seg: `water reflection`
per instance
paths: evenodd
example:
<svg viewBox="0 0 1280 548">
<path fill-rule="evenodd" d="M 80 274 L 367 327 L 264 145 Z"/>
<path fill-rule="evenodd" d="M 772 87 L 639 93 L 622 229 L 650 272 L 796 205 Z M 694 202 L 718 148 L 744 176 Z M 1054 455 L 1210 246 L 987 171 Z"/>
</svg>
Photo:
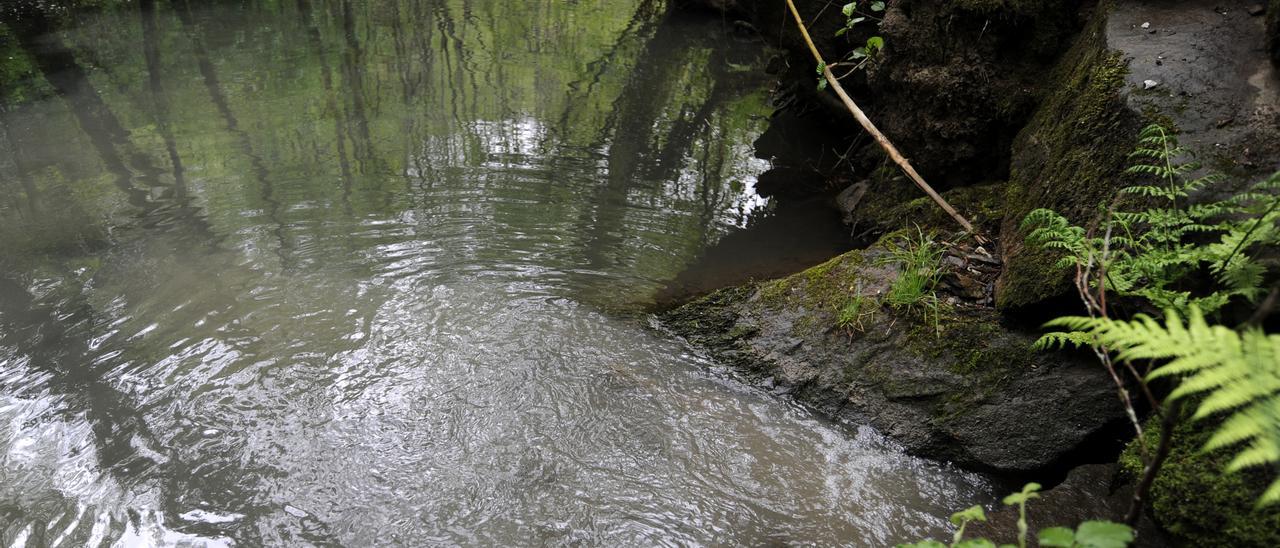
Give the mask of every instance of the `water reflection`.
<svg viewBox="0 0 1280 548">
<path fill-rule="evenodd" d="M 768 166 L 751 152 L 766 117 L 759 45 L 730 38 L 718 22 L 671 17 L 657 1 L 543 2 L 310 0 L 224 3 L 144 0 L 90 11 L 10 11 L 0 32 L 5 81 L 0 119 L 0 356 L 1 542 L 32 545 L 107 543 L 294 545 L 835 543 L 883 543 L 940 529 L 947 509 L 987 495 L 984 479 L 904 456 L 873 433 L 836 426 L 727 380 L 710 363 L 643 324 L 642 311 L 662 288 L 728 234 L 770 223 L 772 206 L 753 194 L 754 177 Z"/>
</svg>

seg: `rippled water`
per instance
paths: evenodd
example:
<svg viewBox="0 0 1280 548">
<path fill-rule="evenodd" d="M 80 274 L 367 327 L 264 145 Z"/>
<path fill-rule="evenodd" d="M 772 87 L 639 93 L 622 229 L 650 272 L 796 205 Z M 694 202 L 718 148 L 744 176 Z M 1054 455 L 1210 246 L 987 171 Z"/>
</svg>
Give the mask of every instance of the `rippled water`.
<svg viewBox="0 0 1280 548">
<path fill-rule="evenodd" d="M 8 82 L 0 122 L 0 543 L 21 545 L 513 545 L 884 544 L 945 531 L 945 515 L 991 496 L 987 479 L 906 455 L 869 429 L 829 423 L 803 409 L 743 385 L 639 313 L 663 287 L 726 236 L 769 220 L 773 207 L 751 189 L 768 162 L 754 157 L 751 144 L 768 122 L 760 45 L 734 36 L 720 21 L 668 16 L 661 4 L 644 0 L 561 2 L 311 0 L 194 4 L 144 1 L 37 22 L 9 18 L 0 35 Z"/>
</svg>

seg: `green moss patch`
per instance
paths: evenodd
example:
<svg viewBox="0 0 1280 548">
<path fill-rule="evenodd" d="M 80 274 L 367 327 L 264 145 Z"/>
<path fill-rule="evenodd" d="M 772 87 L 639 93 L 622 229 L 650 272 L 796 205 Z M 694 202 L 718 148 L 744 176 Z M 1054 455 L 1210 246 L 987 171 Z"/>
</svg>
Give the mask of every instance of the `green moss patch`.
<svg viewBox="0 0 1280 548">
<path fill-rule="evenodd" d="M 760 301 L 764 306 L 775 310 L 784 307 L 802 307 L 810 311 L 817 312 L 825 311 L 834 313 L 847 304 L 850 298 L 859 292 L 859 269 L 865 262 L 865 251 L 855 250 L 844 254 L 794 275 L 759 284 Z"/>
<path fill-rule="evenodd" d="M 1187 546 L 1280 546 L 1280 505 L 1258 510 L 1254 503 L 1275 475 L 1263 469 L 1250 469 L 1235 473 L 1224 473 L 1224 468 L 1233 455 L 1229 449 L 1205 453 L 1200 450 L 1218 424 L 1211 421 L 1193 423 L 1185 419 L 1175 428 L 1171 452 L 1152 487 L 1150 495 L 1150 511 L 1159 525 Z M 1136 481 L 1143 468 L 1136 440 L 1125 451 L 1120 461 L 1126 474 Z M 1157 443 L 1158 425 L 1152 420 L 1146 429 L 1148 447 L 1153 449 Z"/>
<path fill-rule="evenodd" d="M 1027 212 L 1042 207 L 1054 209 L 1073 221 L 1084 225 L 1098 216 L 1099 204 L 1106 204 L 1123 184 L 1122 175 L 1140 123 L 1138 116 L 1128 108 L 1123 93 L 1128 66 L 1120 54 L 1104 47 L 1105 8 L 1099 8 L 1094 20 L 1060 62 L 1051 79 L 1050 91 L 1028 125 L 1021 131 L 1014 144 L 1010 181 L 1006 198 L 1007 208 L 1001 234 L 1006 269 L 997 286 L 996 304 L 1003 309 L 1026 306 L 1065 293 L 1069 288 L 1068 272 L 1055 266 L 1058 254 L 1024 245 L 1025 232 L 1020 225 Z"/>
</svg>

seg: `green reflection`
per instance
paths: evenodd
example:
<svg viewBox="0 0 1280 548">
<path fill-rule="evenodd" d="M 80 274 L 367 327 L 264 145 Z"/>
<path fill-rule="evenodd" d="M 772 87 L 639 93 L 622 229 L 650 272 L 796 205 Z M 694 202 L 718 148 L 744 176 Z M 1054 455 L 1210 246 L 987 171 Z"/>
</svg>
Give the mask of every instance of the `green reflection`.
<svg viewBox="0 0 1280 548">
<path fill-rule="evenodd" d="M 743 184 L 763 168 L 749 148 L 766 112 L 755 70 L 745 69 L 761 55 L 756 46 L 734 42 L 714 24 L 669 17 L 664 3 L 651 0 L 522 3 L 454 1 L 364 3 L 345 0 L 304 0 L 237 4 L 144 0 L 137 3 L 50 18 L 35 13 L 8 23 L 2 35 L 6 78 L 3 145 L 12 161 L 0 167 L 7 197 L 0 209 L 6 255 L 12 260 L 109 244 L 106 234 L 126 226 L 159 225 L 186 231 L 190 237 L 255 251 L 254 260 L 282 272 L 335 257 L 310 256 L 299 242 L 321 238 L 339 247 L 358 220 L 413 212 L 416 219 L 449 217 L 477 225 L 481 237 L 452 241 L 457 255 L 494 266 L 519 265 L 523 253 L 539 253 L 538 263 L 574 279 L 566 287 L 607 307 L 640 302 L 758 204 Z M 57 218 L 39 214 L 44 201 L 56 201 Z M 362 252 L 363 242 L 348 241 L 346 253 Z M 591 289 L 609 278 L 607 296 Z M 617 277 L 625 278 L 627 291 L 616 292 Z"/>
</svg>

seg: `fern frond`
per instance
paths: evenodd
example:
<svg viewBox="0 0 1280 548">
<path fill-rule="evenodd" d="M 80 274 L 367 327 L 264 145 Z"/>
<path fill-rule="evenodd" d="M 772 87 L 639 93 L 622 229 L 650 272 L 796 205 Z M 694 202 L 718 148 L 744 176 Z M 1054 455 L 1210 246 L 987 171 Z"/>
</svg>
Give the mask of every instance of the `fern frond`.
<svg viewBox="0 0 1280 548">
<path fill-rule="evenodd" d="M 1166 177 L 1172 173 L 1170 169 L 1165 166 L 1160 165 L 1140 164 L 1136 164 L 1123 171 L 1127 174 L 1144 174 L 1155 175 L 1163 178 Z"/>
<path fill-rule="evenodd" d="M 1218 175 L 1188 178 L 1200 165 L 1180 160 L 1187 154 L 1172 134 L 1157 124 L 1142 129 L 1127 174 L 1140 176 L 1146 181 L 1119 191 L 1158 204 L 1139 211 L 1117 210 L 1107 212 L 1105 230 L 1089 231 L 1051 210 L 1039 209 L 1028 215 L 1021 226 L 1029 230 L 1027 241 L 1065 254 L 1058 265 L 1098 264 L 1088 287 L 1103 287 L 1120 296 L 1140 297 L 1166 311 L 1162 319 L 1139 315 L 1128 321 L 1078 316 L 1060 317 L 1045 324 L 1056 331 L 1043 335 L 1034 345 L 1040 349 L 1091 346 L 1110 350 L 1118 362 L 1164 362 L 1147 376 L 1147 380 L 1177 380 L 1169 400 L 1201 396 L 1192 418 L 1196 420 L 1226 414 L 1225 420 L 1205 445 L 1205 450 L 1235 448 L 1227 471 L 1280 463 L 1280 334 L 1270 336 L 1256 329 L 1240 332 L 1206 322 L 1203 311 L 1216 311 L 1239 297 L 1252 301 L 1262 297 L 1268 265 L 1258 258 L 1258 249 L 1280 246 L 1280 172 L 1225 200 L 1187 206 L 1190 196 L 1220 181 Z M 1208 266 L 1220 287 L 1206 294 L 1191 294 L 1179 282 Z M 1280 483 L 1277 479 L 1258 500 L 1261 505 L 1280 502 Z"/>
<path fill-rule="evenodd" d="M 1223 422 L 1203 447 L 1203 451 L 1211 451 L 1234 445 L 1253 438 L 1263 435 L 1265 431 L 1264 425 L 1258 421 L 1252 416 L 1241 413 L 1233 416 Z"/>
<path fill-rule="evenodd" d="M 1125 194 L 1133 194 L 1150 197 L 1156 197 L 1167 198 L 1173 195 L 1169 189 L 1157 186 L 1147 185 L 1137 185 L 1123 188 L 1119 192 Z M 1151 166 L 1133 166 L 1136 167 L 1153 167 Z"/>
<path fill-rule="evenodd" d="M 1099 318 L 1069 317 L 1054 320 L 1049 324 L 1075 330 L 1072 340 L 1086 340 L 1090 338 L 1115 352 L 1117 361 L 1170 360 L 1148 375 L 1148 380 L 1179 377 L 1180 381 L 1170 395 L 1171 400 L 1205 393 L 1192 418 L 1199 419 L 1225 412 L 1231 413 L 1204 446 L 1205 451 L 1242 445 L 1226 469 L 1230 471 L 1280 462 L 1280 335 L 1267 335 L 1256 329 L 1240 333 L 1220 325 L 1209 325 L 1199 307 L 1191 306 L 1186 320 L 1174 309 L 1167 309 L 1163 323 L 1145 315 L 1128 321 Z M 1259 504 L 1280 503 L 1280 490 L 1270 498 L 1264 497 Z"/>
<path fill-rule="evenodd" d="M 1041 350 L 1047 350 L 1057 348 L 1067 348 L 1068 346 L 1078 348 L 1091 345 L 1096 344 L 1096 339 L 1082 332 L 1075 331 L 1071 332 L 1055 332 L 1047 333 L 1043 335 L 1033 343 L 1033 348 Z"/>
<path fill-rule="evenodd" d="M 1226 466 L 1226 471 L 1233 472 L 1252 467 L 1260 466 L 1280 461 L 1280 447 L 1272 440 L 1265 436 L 1255 437 L 1252 444 L 1238 453 Z"/>
<path fill-rule="evenodd" d="M 1280 502 L 1280 479 L 1276 479 L 1260 497 L 1257 503 L 1258 506 L 1264 506 Z"/>
</svg>

